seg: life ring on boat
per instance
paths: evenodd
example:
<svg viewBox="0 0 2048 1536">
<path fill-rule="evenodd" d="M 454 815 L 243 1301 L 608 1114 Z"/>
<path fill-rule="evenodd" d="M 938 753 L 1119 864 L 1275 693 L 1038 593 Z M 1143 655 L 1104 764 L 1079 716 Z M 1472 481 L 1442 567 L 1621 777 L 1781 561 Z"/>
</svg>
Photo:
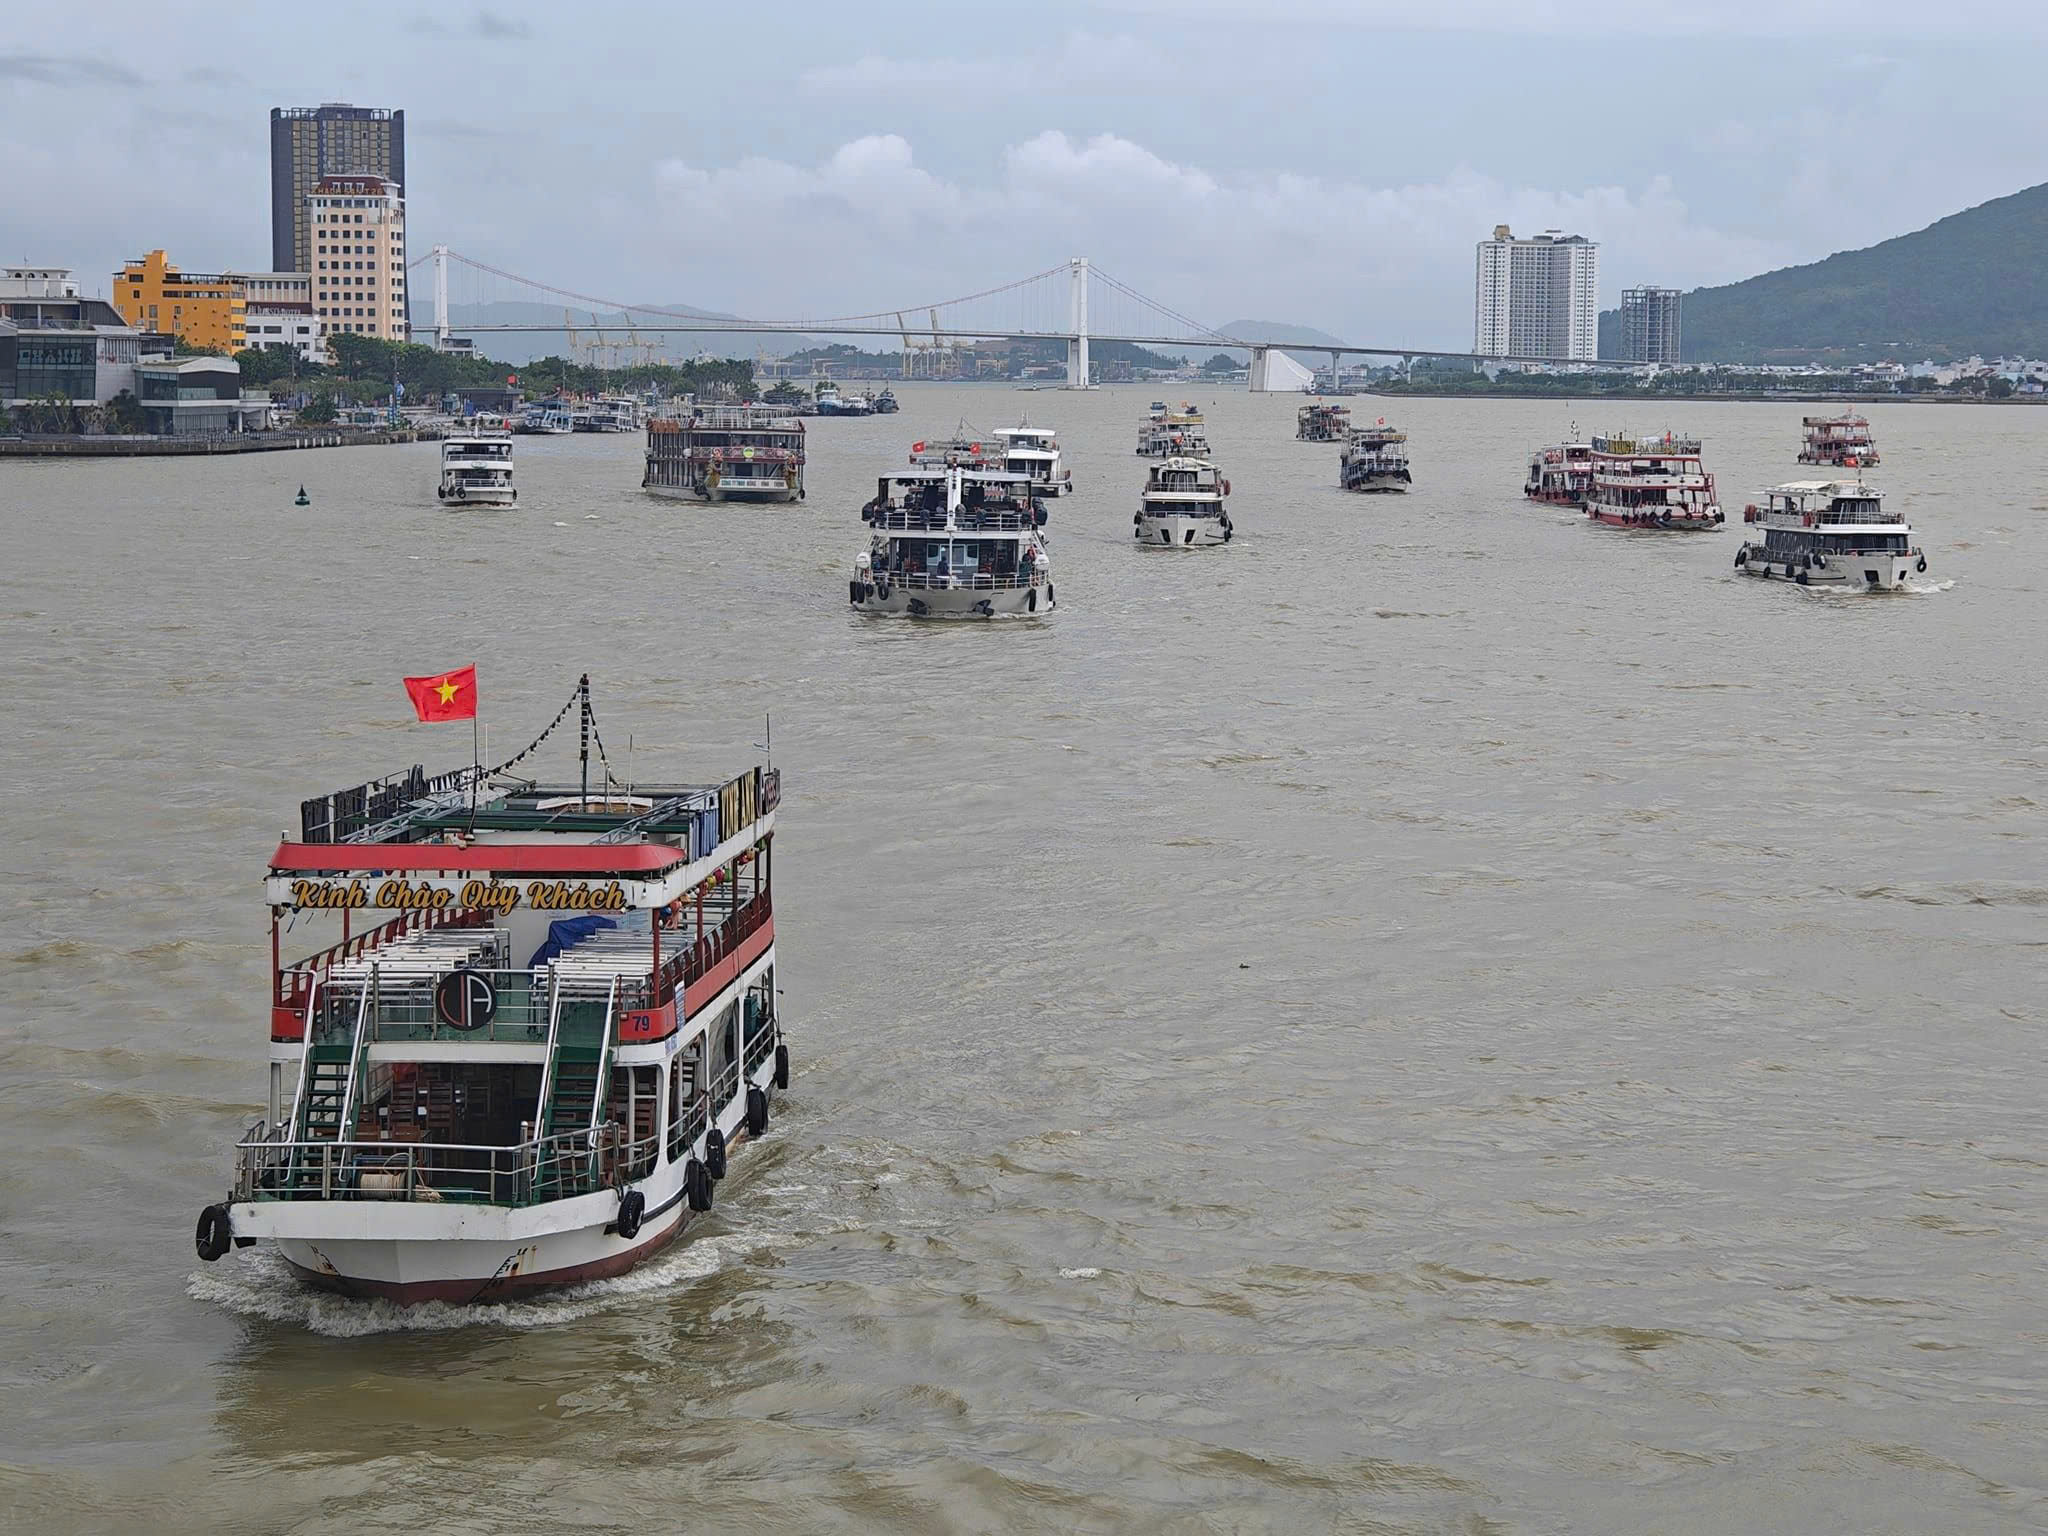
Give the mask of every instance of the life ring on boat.
<svg viewBox="0 0 2048 1536">
<path fill-rule="evenodd" d="M 714 1180 L 723 1179 L 727 1169 L 727 1148 L 724 1133 L 715 1126 L 707 1133 L 704 1160 L 709 1177 Z"/>
<path fill-rule="evenodd" d="M 769 1105 L 766 1092 L 757 1085 L 750 1085 L 747 1092 L 745 1123 L 750 1136 L 757 1138 L 765 1132 L 769 1117 Z"/>
<path fill-rule="evenodd" d="M 775 1053 L 775 1067 L 773 1077 L 773 1085 L 779 1090 L 787 1090 L 790 1074 L 790 1059 L 787 1045 L 778 1043 Z M 1035 600 L 1035 591 L 1032 595 Z"/>
<path fill-rule="evenodd" d="M 225 1255 L 232 1243 L 232 1229 L 226 1205 L 216 1203 L 206 1207 L 200 1212 L 195 1233 L 195 1246 L 198 1258 L 206 1262 L 214 1262 Z"/>
<path fill-rule="evenodd" d="M 1923 555 L 1918 558 L 1916 565 L 1916 570 L 1920 573 L 1925 573 L 1927 569 L 1927 563 Z"/>
<path fill-rule="evenodd" d="M 683 1185 L 688 1205 L 691 1210 L 699 1213 L 711 1210 L 714 1199 L 714 1186 L 703 1163 L 693 1158 L 689 1160 L 686 1166 Z"/>
<path fill-rule="evenodd" d="M 645 1214 L 645 1195 L 638 1189 L 625 1192 L 621 1197 L 614 1225 L 618 1235 L 629 1241 L 636 1237 L 641 1229 Z"/>
</svg>

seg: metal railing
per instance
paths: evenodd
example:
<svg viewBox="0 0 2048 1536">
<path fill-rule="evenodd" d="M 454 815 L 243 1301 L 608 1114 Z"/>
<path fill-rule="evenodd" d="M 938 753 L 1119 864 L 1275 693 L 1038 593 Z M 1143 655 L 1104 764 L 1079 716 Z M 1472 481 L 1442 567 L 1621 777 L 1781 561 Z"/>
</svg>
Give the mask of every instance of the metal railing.
<svg viewBox="0 0 2048 1536">
<path fill-rule="evenodd" d="M 1010 591 L 1044 585 L 1043 568 L 1035 568 L 1030 575 L 1009 575 L 997 576 L 987 573 L 975 573 L 944 575 L 928 572 L 890 572 L 876 571 L 873 578 L 878 583 L 910 590 Z"/>
<path fill-rule="evenodd" d="M 451 1202 L 517 1207 L 577 1196 L 621 1184 L 625 1170 L 652 1163 L 660 1151 L 658 1134 L 629 1141 L 614 1124 L 538 1137 L 510 1146 L 379 1140 L 286 1140 L 283 1129 L 260 1123 L 238 1144 L 236 1195 L 237 1200 L 357 1200 Z"/>
<path fill-rule="evenodd" d="M 955 514 L 953 529 L 956 533 L 985 532 L 1024 532 L 1037 525 L 1038 509 L 986 508 L 961 507 Z M 888 506 L 874 509 L 867 514 L 868 522 L 878 530 L 921 532 L 946 531 L 948 514 L 945 509 L 908 508 Z"/>
</svg>

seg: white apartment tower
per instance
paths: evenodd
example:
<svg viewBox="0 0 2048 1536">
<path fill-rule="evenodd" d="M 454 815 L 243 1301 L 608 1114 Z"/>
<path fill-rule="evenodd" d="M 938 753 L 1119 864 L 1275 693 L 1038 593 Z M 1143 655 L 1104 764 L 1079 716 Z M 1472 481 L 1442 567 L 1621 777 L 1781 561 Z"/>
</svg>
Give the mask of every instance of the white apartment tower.
<svg viewBox="0 0 2048 1536">
<path fill-rule="evenodd" d="M 312 243 L 312 305 L 327 334 L 356 333 L 394 341 L 407 341 L 406 258 L 403 199 L 395 182 L 381 176 L 327 176 L 318 181 L 306 203 Z"/>
<path fill-rule="evenodd" d="M 1593 361 L 1598 355 L 1598 244 L 1583 237 L 1550 230 L 1533 238 L 1515 239 L 1505 224 L 1477 246 L 1475 297 L 1475 354 Z"/>
</svg>

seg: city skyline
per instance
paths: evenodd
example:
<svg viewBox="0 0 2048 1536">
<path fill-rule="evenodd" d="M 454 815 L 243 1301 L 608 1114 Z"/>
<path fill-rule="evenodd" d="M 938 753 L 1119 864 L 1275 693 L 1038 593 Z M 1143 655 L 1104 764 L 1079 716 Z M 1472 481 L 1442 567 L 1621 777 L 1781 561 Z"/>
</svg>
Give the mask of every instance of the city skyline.
<svg viewBox="0 0 2048 1536">
<path fill-rule="evenodd" d="M 1339 336 L 1454 346 L 1470 334 L 1469 250 L 1494 224 L 1578 230 L 1602 243 L 1603 309 L 1627 287 L 1727 282 L 1875 241 L 2048 177 L 2048 155 L 2025 128 L 2026 51 L 1955 45 L 1958 19 L 2040 37 L 2032 11 L 1982 0 L 1933 21 L 1894 3 L 1856 9 L 1854 52 L 1833 44 L 1843 6 L 1734 4 L 1708 37 L 1674 6 L 1632 10 L 1629 39 L 1577 35 L 1550 13 L 1462 3 L 1420 22 L 1371 4 L 1274 13 L 1203 3 L 1198 26 L 1159 36 L 1161 13 L 1136 0 L 1105 10 L 1053 4 L 1023 57 L 978 52 L 968 39 L 915 58 L 891 41 L 932 36 L 929 9 L 884 3 L 773 39 L 784 84 L 767 96 L 718 77 L 679 102 L 663 70 L 678 49 L 748 55 L 769 41 L 752 20 L 600 4 L 587 18 L 487 9 L 437 19 L 391 3 L 364 6 L 362 36 L 331 38 L 281 23 L 254 26 L 232 69 L 183 37 L 137 39 L 150 12 L 120 0 L 79 22 L 24 18 L 0 61 L 0 140 L 21 190 L 0 213 L 0 252 L 77 269 L 92 287 L 135 251 L 162 246 L 196 269 L 265 268 L 270 109 L 334 99 L 410 110 L 407 183 L 415 252 L 442 241 L 511 270 L 633 303 L 686 304 L 735 313 L 835 312 L 928 301 L 1083 255 L 1210 324 L 1252 317 L 1315 326 Z M 1683 49 L 1719 100 L 1798 101 L 1797 108 L 1710 108 L 1683 125 L 1644 123 L 1598 141 L 1570 113 L 1529 132 L 1524 82 L 1554 56 L 1589 71 L 1625 58 L 1648 35 Z M 1164 68 L 1289 107 L 1252 124 L 1130 86 Z M 105 163 L 58 150 L 46 126 L 88 99 L 105 106 L 119 154 Z M 443 82 L 451 66 L 488 69 L 514 110 L 453 109 Z M 1368 108 L 1338 85 L 1366 50 L 1399 59 Z M 1451 78 L 1480 105 L 1451 115 L 1438 84 Z M 1028 79 L 1012 110 L 987 112 L 987 94 Z"/>
</svg>

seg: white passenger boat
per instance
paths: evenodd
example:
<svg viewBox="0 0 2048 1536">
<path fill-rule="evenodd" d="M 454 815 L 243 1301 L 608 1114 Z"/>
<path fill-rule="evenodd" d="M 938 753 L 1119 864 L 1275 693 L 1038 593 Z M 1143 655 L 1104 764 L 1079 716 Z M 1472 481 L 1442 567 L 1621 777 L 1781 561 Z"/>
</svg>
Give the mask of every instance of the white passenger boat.
<svg viewBox="0 0 2048 1536">
<path fill-rule="evenodd" d="M 1764 493 L 1761 502 L 1745 507 L 1744 521 L 1752 535 L 1735 554 L 1735 567 L 1754 576 L 1791 580 L 1798 584 L 1874 591 L 1903 589 L 1912 576 L 1927 572 L 1927 561 L 1903 515 L 1884 508 L 1882 492 L 1857 481 L 1807 481 L 1782 484 Z"/>
<path fill-rule="evenodd" d="M 550 785 L 470 768 L 428 779 L 420 768 L 303 804 L 301 834 L 275 849 L 264 886 L 273 922 L 268 1111 L 239 1142 L 233 1190 L 201 1212 L 195 1242 L 203 1260 L 267 1239 L 306 1283 L 352 1296 L 471 1304 L 623 1273 L 657 1253 L 709 1208 L 733 1150 L 766 1129 L 773 1092 L 788 1082 L 789 1058 L 778 1007 L 771 865 L 780 777 L 758 767 L 717 786 L 590 784 L 587 679 L 579 688 L 586 742 L 583 784 Z M 339 929 L 339 940 L 295 962 L 276 961 L 285 930 L 317 921 Z"/>
<path fill-rule="evenodd" d="M 929 618 L 985 618 L 1050 613 L 1056 605 L 1045 536 L 1046 510 L 1032 495 L 1029 476 L 956 464 L 948 466 L 913 466 L 879 480 L 876 497 L 862 509 L 862 520 L 873 530 L 868 546 L 857 555 L 848 596 L 861 613 Z"/>
<path fill-rule="evenodd" d="M 706 406 L 694 408 L 686 419 L 656 419 L 648 422 L 643 490 L 660 497 L 694 497 L 715 502 L 735 500 L 788 502 L 803 499 L 806 433 L 803 422 L 783 408 L 764 406 Z"/>
<path fill-rule="evenodd" d="M 474 506 L 507 506 L 516 502 L 517 492 L 513 485 L 513 445 L 509 433 L 470 428 L 452 433 L 442 441 L 441 476 L 436 496 L 446 504 Z"/>
<path fill-rule="evenodd" d="M 1166 409 L 1155 402 L 1153 411 L 1140 431 L 1136 451 L 1140 456 L 1159 457 L 1180 456 L 1203 457 L 1210 451 L 1204 419 L 1200 409 L 1186 402 L 1176 410 Z"/>
<path fill-rule="evenodd" d="M 519 430 L 524 433 L 538 435 L 568 435 L 574 431 L 569 405 L 559 400 L 548 400 L 529 404 L 523 413 Z"/>
<path fill-rule="evenodd" d="M 1063 467 L 1055 430 L 1048 427 L 1033 427 L 1027 422 L 1016 427 L 996 429 L 993 435 L 997 439 L 1001 465 L 1007 471 L 1026 475 L 1030 478 L 1034 495 L 1054 497 L 1072 492 L 1071 470 Z"/>
<path fill-rule="evenodd" d="M 1231 486 L 1211 461 L 1178 455 L 1151 467 L 1134 520 L 1134 537 L 1146 546 L 1181 549 L 1230 542 L 1234 529 L 1225 504 Z"/>
<path fill-rule="evenodd" d="M 1406 433 L 1387 426 L 1383 417 L 1375 425 L 1351 428 L 1340 453 L 1340 486 L 1348 492 L 1400 493 L 1408 490 L 1412 479 L 1406 445 Z"/>
</svg>

